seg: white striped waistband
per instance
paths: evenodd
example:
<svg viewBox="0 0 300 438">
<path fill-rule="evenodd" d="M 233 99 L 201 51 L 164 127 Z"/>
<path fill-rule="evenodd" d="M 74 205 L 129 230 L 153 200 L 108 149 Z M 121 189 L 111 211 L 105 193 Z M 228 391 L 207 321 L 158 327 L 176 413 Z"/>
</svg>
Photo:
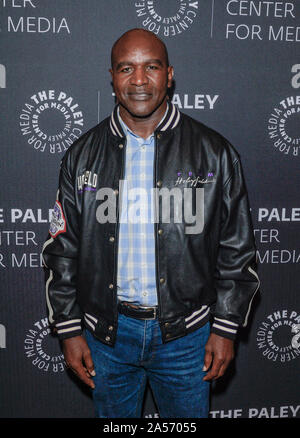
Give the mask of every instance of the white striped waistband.
<svg viewBox="0 0 300 438">
<path fill-rule="evenodd" d="M 203 305 L 201 308 L 195 311 L 187 317 L 185 317 L 186 327 L 187 328 L 189 328 L 196 324 L 209 315 L 210 309 L 207 305 Z M 97 324 L 98 320 L 93 316 L 87 313 L 84 314 L 84 319 L 88 326 L 95 330 L 95 325 Z"/>
<path fill-rule="evenodd" d="M 196 324 L 203 319 L 209 314 L 210 310 L 210 309 L 207 305 L 203 305 L 200 309 L 193 312 L 192 314 L 185 318 L 186 326 L 186 328 L 188 328 Z"/>
</svg>

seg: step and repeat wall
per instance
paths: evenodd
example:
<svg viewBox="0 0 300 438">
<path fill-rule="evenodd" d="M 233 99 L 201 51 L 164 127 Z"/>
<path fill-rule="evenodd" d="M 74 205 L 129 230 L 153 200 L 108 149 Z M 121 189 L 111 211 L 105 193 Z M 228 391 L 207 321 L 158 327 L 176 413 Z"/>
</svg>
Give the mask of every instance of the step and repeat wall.
<svg viewBox="0 0 300 438">
<path fill-rule="evenodd" d="M 261 287 L 254 300 L 248 327 L 240 331 L 236 346 L 236 357 L 225 376 L 212 385 L 210 416 L 216 418 L 300 418 L 299 368 L 300 354 L 300 292 L 299 285 L 300 173 L 300 1 L 193 0 L 0 0 L 0 106 L 1 152 L 0 165 L 1 187 L 0 210 L 0 301 L 0 417 L 92 418 L 94 414 L 90 391 L 80 383 L 66 367 L 58 340 L 50 333 L 45 302 L 44 276 L 41 259 L 41 249 L 47 234 L 57 188 L 60 160 L 73 141 L 110 114 L 115 102 L 109 71 L 111 46 L 120 35 L 130 28 L 139 27 L 152 31 L 166 43 L 175 73 L 173 101 L 179 109 L 223 134 L 240 153 L 247 184 L 256 239 Z M 149 388 L 145 396 L 144 417 L 155 418 L 159 415 Z"/>
</svg>

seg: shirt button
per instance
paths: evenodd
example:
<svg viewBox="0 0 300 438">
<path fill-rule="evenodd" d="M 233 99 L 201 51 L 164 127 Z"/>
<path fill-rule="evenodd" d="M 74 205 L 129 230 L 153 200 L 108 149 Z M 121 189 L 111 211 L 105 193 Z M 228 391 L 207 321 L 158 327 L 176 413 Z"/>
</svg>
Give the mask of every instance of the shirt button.
<svg viewBox="0 0 300 438">
<path fill-rule="evenodd" d="M 167 329 L 170 325 L 171 324 L 167 322 L 166 324 L 165 322 L 165 326 Z"/>
<path fill-rule="evenodd" d="M 114 242 L 115 239 L 112 235 L 109 239 L 110 242 Z"/>
<path fill-rule="evenodd" d="M 146 297 L 148 294 L 147 290 L 146 292 L 145 290 L 143 293 L 143 297 L 144 295 Z"/>
<path fill-rule="evenodd" d="M 157 181 L 157 186 L 160 187 L 162 186 L 162 181 Z"/>
<path fill-rule="evenodd" d="M 146 146 L 144 145 L 141 146 L 142 150 L 145 150 Z"/>
<path fill-rule="evenodd" d="M 163 234 L 163 230 L 161 229 L 159 229 L 158 232 L 159 235 L 162 235 Z"/>
<path fill-rule="evenodd" d="M 109 331 L 113 331 L 113 326 L 109 326 L 108 329 Z"/>
<path fill-rule="evenodd" d="M 114 285 L 113 284 L 109 284 L 109 288 L 112 289 L 113 289 Z"/>
<path fill-rule="evenodd" d="M 163 135 L 159 133 L 157 136 L 157 137 L 159 140 L 162 136 Z"/>
<path fill-rule="evenodd" d="M 119 144 L 119 148 L 122 149 L 123 148 L 123 144 Z"/>
<path fill-rule="evenodd" d="M 108 336 L 106 336 L 105 339 L 105 341 L 108 341 L 106 342 L 110 341 L 111 338 Z"/>
<path fill-rule="evenodd" d="M 160 279 L 160 283 L 162 284 L 165 283 L 165 280 L 162 276 Z"/>
<path fill-rule="evenodd" d="M 168 340 L 171 336 L 171 334 L 167 333 L 166 336 L 166 337 Z"/>
</svg>

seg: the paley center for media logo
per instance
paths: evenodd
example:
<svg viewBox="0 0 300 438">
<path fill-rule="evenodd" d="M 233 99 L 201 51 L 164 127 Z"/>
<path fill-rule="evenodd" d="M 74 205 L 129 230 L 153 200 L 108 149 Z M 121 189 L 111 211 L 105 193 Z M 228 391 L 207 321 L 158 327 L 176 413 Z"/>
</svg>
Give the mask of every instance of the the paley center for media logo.
<svg viewBox="0 0 300 438">
<path fill-rule="evenodd" d="M 63 354 L 60 350 L 56 338 L 52 337 L 48 318 L 43 318 L 38 321 L 34 322 L 31 328 L 27 330 L 24 341 L 24 354 L 30 361 L 32 365 L 41 371 L 46 372 L 58 373 L 62 372 L 66 369 L 66 365 Z"/>
<path fill-rule="evenodd" d="M 274 107 L 269 115 L 267 126 L 269 140 L 270 140 L 276 150 L 285 155 L 296 157 L 300 157 L 300 94 L 291 93 L 291 94 L 281 99 Z M 293 65 L 291 70 L 292 74 L 291 85 L 295 90 L 300 88 L 300 64 Z"/>
<path fill-rule="evenodd" d="M 195 21 L 197 20 L 198 16 L 199 1 L 175 0 L 171 2 L 167 2 L 158 0 L 141 0 L 134 2 L 136 13 L 141 25 L 146 29 L 154 33 L 159 36 L 170 37 L 177 36 L 190 29 Z"/>
<path fill-rule="evenodd" d="M 23 106 L 19 118 L 19 123 L 20 131 L 26 142 L 30 147 L 39 152 L 47 152 L 51 154 L 64 153 L 74 141 L 82 135 L 83 131 L 84 120 L 83 113 L 74 97 L 64 90 L 57 90 L 52 89 L 35 92 L 30 97 Z"/>
<path fill-rule="evenodd" d="M 258 348 L 263 357 L 273 362 L 287 363 L 300 357 L 300 314 L 294 310 L 282 309 L 284 310 L 277 310 L 266 316 L 264 320 L 259 325 L 256 335 L 257 348 Z"/>
</svg>

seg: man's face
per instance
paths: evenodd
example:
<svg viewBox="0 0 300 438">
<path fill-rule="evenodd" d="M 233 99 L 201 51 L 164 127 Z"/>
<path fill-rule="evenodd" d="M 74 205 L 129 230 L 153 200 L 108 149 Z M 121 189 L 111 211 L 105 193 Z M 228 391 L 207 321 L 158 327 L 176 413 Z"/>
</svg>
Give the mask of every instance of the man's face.
<svg viewBox="0 0 300 438">
<path fill-rule="evenodd" d="M 119 102 L 126 111 L 135 117 L 147 117 L 157 110 L 166 99 L 167 88 L 171 86 L 173 75 L 173 67 L 168 67 L 164 49 L 161 43 L 154 37 L 147 35 L 142 35 L 137 32 L 120 40 L 114 51 L 113 64 L 111 72 L 115 94 Z"/>
</svg>

